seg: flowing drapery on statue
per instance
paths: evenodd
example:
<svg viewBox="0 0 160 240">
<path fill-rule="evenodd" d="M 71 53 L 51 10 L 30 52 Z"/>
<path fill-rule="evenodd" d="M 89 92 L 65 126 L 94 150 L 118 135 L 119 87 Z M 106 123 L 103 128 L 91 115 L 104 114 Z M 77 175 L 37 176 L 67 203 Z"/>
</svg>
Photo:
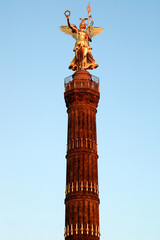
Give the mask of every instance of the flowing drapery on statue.
<svg viewBox="0 0 160 240">
<path fill-rule="evenodd" d="M 92 42 L 92 38 L 95 36 L 99 34 L 103 31 L 103 27 L 94 27 L 92 26 L 93 22 L 93 20 L 92 20 L 90 25 L 90 20 L 93 18 L 90 14 L 91 9 L 90 6 L 89 4 L 87 8 L 88 12 L 88 18 L 83 18 L 85 19 L 80 18 L 81 22 L 79 28 L 79 30 L 75 25 L 71 24 L 69 19 L 70 15 L 70 11 L 65 11 L 65 15 L 67 19 L 68 26 L 61 26 L 60 29 L 63 32 L 72 36 L 76 41 L 73 51 L 75 52 L 75 55 L 72 61 L 69 66 L 69 69 L 71 69 L 74 71 L 84 70 L 97 68 L 98 64 L 94 59 L 91 53 L 92 48 L 90 47 L 89 42 Z M 85 21 L 87 20 L 87 25 L 86 27 Z"/>
</svg>

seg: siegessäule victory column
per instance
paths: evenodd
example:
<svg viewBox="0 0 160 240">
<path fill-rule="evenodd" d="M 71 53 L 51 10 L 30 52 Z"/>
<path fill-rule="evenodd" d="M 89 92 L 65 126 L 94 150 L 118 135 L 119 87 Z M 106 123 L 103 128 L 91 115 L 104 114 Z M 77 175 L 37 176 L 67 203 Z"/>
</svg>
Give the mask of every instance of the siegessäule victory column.
<svg viewBox="0 0 160 240">
<path fill-rule="evenodd" d="M 90 47 L 89 42 L 91 42 L 93 37 L 99 34 L 104 30 L 100 27 L 93 27 L 93 22 L 91 14 L 90 2 L 87 8 L 88 12 L 88 18 L 80 19 L 81 21 L 79 29 L 74 25 L 71 24 L 69 19 L 70 15 L 70 11 L 65 11 L 65 15 L 67 19 L 68 26 L 61 26 L 60 28 L 63 32 L 72 36 L 76 41 L 74 49 L 75 55 L 68 68 L 76 72 L 72 76 L 65 78 L 65 91 L 64 95 L 67 109 L 68 117 L 67 151 L 66 157 L 67 161 L 66 168 L 66 182 L 65 215 L 65 230 L 64 235 L 66 240 L 99 240 L 100 236 L 99 211 L 99 202 L 98 167 L 97 141 L 96 124 L 96 116 L 99 99 L 99 78 L 92 75 L 86 70 L 97 68 L 98 66 L 91 53 L 92 48 Z M 85 23 L 87 20 L 87 26 Z"/>
</svg>

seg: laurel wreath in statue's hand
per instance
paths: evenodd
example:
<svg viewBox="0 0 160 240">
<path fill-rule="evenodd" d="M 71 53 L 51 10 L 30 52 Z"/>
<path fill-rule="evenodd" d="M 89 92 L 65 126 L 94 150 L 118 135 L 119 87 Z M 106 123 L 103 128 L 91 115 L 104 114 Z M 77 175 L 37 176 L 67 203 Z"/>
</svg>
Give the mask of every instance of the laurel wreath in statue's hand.
<svg viewBox="0 0 160 240">
<path fill-rule="evenodd" d="M 69 16 L 70 18 L 71 12 L 69 10 L 66 10 L 64 14 L 68 20 Z"/>
</svg>

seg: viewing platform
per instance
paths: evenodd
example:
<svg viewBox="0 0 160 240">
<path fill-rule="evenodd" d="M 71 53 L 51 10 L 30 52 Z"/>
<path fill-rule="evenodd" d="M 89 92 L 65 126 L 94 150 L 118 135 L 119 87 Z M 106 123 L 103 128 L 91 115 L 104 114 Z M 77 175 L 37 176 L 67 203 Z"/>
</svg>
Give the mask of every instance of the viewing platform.
<svg viewBox="0 0 160 240">
<path fill-rule="evenodd" d="M 82 88 L 87 88 L 92 89 L 99 92 L 99 78 L 95 76 L 90 74 L 89 72 L 85 71 L 78 71 L 80 72 L 75 72 L 74 74 L 69 76 L 64 79 L 65 92 L 73 89 Z"/>
</svg>

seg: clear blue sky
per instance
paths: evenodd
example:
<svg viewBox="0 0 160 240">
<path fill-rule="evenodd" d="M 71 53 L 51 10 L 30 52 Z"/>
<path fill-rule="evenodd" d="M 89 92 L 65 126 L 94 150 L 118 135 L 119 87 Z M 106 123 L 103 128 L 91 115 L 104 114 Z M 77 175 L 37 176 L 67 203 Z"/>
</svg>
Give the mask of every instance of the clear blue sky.
<svg viewBox="0 0 160 240">
<path fill-rule="evenodd" d="M 64 12 L 68 8 L 71 12 L 71 22 L 79 26 L 79 18 L 88 16 L 86 8 L 88 1 L 58 0 L 0 0 L 0 240 L 63 240 L 64 224 L 64 217 L 65 161 L 67 134 L 67 114 L 63 96 L 64 88 L 64 78 L 74 72 L 68 70 L 68 66 L 73 57 L 74 39 L 59 30 L 59 26 L 66 24 Z M 92 44 L 94 58 L 99 64 L 99 68 L 91 73 L 100 77 L 100 87 L 101 97 L 98 109 L 97 120 L 99 164 L 100 206 L 101 240 L 160 240 L 160 234 L 160 0 L 92 0 L 91 4 L 93 17 L 95 25 L 104 27 L 104 33 L 94 38 Z"/>
</svg>

